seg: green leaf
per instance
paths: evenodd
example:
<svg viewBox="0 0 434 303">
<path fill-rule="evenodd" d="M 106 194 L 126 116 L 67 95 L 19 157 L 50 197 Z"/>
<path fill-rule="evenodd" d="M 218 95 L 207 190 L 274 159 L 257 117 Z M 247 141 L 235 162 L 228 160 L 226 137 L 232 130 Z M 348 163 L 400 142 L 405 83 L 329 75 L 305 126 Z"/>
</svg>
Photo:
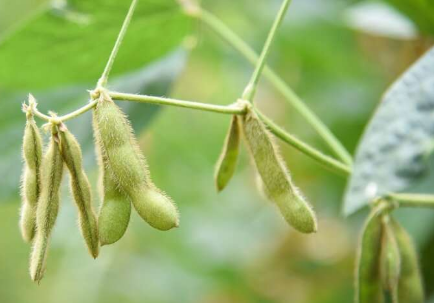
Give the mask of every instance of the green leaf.
<svg viewBox="0 0 434 303">
<path fill-rule="evenodd" d="M 78 0 L 70 0 L 66 7 L 52 8 L 26 24 L 13 34 L 8 36 L 0 45 L 0 90 L 25 89 L 45 89 L 72 83 L 96 83 L 103 70 L 129 7 L 130 0 L 96 0 L 92 1 Z M 151 62 L 168 53 L 178 46 L 190 29 L 190 20 L 181 11 L 175 0 L 144 0 L 139 2 L 136 11 L 113 68 L 111 75 L 120 74 L 138 69 L 146 64 Z"/>
<path fill-rule="evenodd" d="M 420 183 L 427 177 L 428 165 L 427 157 L 431 152 L 432 140 L 434 133 L 434 77 L 432 72 L 434 68 L 434 49 L 432 49 L 412 66 L 400 79 L 396 81 L 386 93 L 380 105 L 365 131 L 357 151 L 352 175 L 347 187 L 344 202 L 344 213 L 348 215 L 364 206 L 373 198 L 392 192 L 397 192 L 405 190 Z"/>
</svg>

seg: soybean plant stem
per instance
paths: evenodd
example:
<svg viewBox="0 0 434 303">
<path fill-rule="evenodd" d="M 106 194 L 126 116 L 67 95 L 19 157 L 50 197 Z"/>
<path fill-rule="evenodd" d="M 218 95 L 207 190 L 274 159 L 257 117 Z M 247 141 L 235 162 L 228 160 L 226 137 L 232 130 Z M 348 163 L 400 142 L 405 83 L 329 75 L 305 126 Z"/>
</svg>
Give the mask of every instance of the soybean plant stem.
<svg viewBox="0 0 434 303">
<path fill-rule="evenodd" d="M 398 207 L 410 207 L 414 208 L 415 207 L 434 208 L 434 195 L 424 194 L 401 193 L 392 193 L 387 196 L 391 198 L 397 203 Z"/>
<path fill-rule="evenodd" d="M 276 34 L 277 30 L 282 22 L 291 1 L 292 0 L 284 0 L 277 15 L 272 26 L 265 43 L 258 61 L 257 61 L 255 69 L 249 82 L 245 89 L 243 95 L 243 99 L 252 102 L 255 95 L 260 77 L 264 68 L 265 64 L 267 58 L 273 41 Z"/>
<path fill-rule="evenodd" d="M 123 93 L 109 91 L 108 93 L 112 99 L 116 100 L 125 101 L 130 101 L 163 105 L 175 106 L 180 107 L 200 110 L 225 114 L 244 114 L 246 111 L 246 109 L 236 105 L 237 104 L 226 106 L 216 105 L 196 102 L 190 101 L 185 101 L 176 99 L 161 97 L 142 95 Z"/>
<path fill-rule="evenodd" d="M 318 150 L 302 141 L 294 136 L 288 133 L 277 125 L 274 122 L 259 111 L 255 110 L 259 117 L 265 124 L 269 130 L 271 132 L 277 137 L 283 141 L 289 144 L 303 153 L 315 160 L 326 168 L 327 168 L 344 176 L 349 176 L 351 173 L 351 168 L 345 164 L 338 161 L 324 154 Z"/>
<path fill-rule="evenodd" d="M 352 157 L 342 144 L 319 118 L 315 113 L 311 111 L 307 105 L 302 100 L 272 69 L 267 66 L 265 66 L 263 73 L 265 78 L 267 78 L 270 82 L 298 112 L 306 120 L 325 142 L 333 152 L 337 156 L 345 163 L 350 166 L 352 165 Z M 193 17 L 198 18 L 221 37 L 229 43 L 229 44 L 249 61 L 253 64 L 255 64 L 259 61 L 258 56 L 250 46 L 226 25 L 214 15 L 202 8 L 198 8 L 195 10 L 186 10 L 186 13 Z"/>
<path fill-rule="evenodd" d="M 124 38 L 132 17 L 137 4 L 137 0 L 132 0 L 130 7 L 121 29 L 119 33 L 116 41 L 106 65 L 101 77 L 98 81 L 98 82 L 97 86 L 101 87 L 105 87 L 107 83 L 109 74 L 112 68 L 113 64 Z"/>
</svg>

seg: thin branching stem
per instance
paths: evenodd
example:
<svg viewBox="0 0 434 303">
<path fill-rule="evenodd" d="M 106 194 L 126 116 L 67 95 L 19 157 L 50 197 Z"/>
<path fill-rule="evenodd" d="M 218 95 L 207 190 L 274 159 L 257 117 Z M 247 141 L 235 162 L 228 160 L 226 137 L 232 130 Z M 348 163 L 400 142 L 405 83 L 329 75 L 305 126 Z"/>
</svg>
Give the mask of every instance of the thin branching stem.
<svg viewBox="0 0 434 303">
<path fill-rule="evenodd" d="M 387 196 L 390 198 L 395 202 L 396 202 L 398 207 L 409 207 L 413 208 L 417 207 L 426 208 L 434 208 L 434 195 L 426 194 L 403 193 L 392 193 Z"/>
<path fill-rule="evenodd" d="M 351 168 L 345 164 L 334 159 L 324 154 L 318 150 L 302 141 L 294 136 L 288 133 L 276 124 L 269 118 L 257 110 L 255 110 L 259 117 L 265 124 L 271 133 L 283 141 L 289 144 L 301 152 L 313 159 L 326 168 L 339 174 L 346 177 L 351 174 Z"/>
<path fill-rule="evenodd" d="M 277 30 L 280 26 L 283 20 L 290 3 L 291 3 L 291 0 L 283 0 L 282 4 L 278 13 L 275 19 L 271 29 L 268 35 L 260 56 L 256 64 L 255 69 L 249 82 L 244 91 L 242 98 L 245 100 L 252 102 L 256 93 L 258 84 L 263 70 L 265 66 L 266 60 L 270 51 L 271 46 L 274 40 Z"/>
<path fill-rule="evenodd" d="M 131 20 L 138 1 L 139 0 L 132 0 L 129 10 L 125 19 L 124 20 L 122 27 L 119 33 L 116 41 L 106 65 L 101 77 L 99 78 L 97 86 L 100 87 L 105 87 L 107 83 L 109 75 L 116 57 L 124 38 Z"/>
<path fill-rule="evenodd" d="M 279 75 L 266 65 L 263 72 L 265 78 L 282 94 L 285 99 L 312 127 L 330 148 L 333 153 L 337 156 L 345 163 L 350 166 L 352 165 L 352 157 L 342 144 L 330 130 L 321 120 L 285 82 Z M 198 18 L 224 40 L 226 41 L 252 64 L 257 64 L 259 57 L 251 47 L 230 28 L 214 15 L 203 8 L 196 7 L 195 9 L 186 9 L 185 12 L 194 18 Z"/>
<path fill-rule="evenodd" d="M 226 106 L 187 101 L 170 98 L 142 95 L 123 93 L 109 91 L 108 93 L 112 99 L 122 101 L 129 101 L 162 105 L 176 106 L 179 107 L 199 110 L 212 112 L 226 114 L 244 114 L 246 111 L 246 109 L 239 106 L 237 104 Z"/>
</svg>

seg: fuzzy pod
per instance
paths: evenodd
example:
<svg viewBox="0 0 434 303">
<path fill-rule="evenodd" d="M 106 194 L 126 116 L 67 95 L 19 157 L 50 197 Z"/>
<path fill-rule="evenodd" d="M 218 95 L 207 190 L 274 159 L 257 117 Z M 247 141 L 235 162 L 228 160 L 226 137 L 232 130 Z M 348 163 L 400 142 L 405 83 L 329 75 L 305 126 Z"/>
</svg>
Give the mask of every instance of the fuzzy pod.
<svg viewBox="0 0 434 303">
<path fill-rule="evenodd" d="M 398 285 L 398 303 L 424 303 L 424 295 L 423 284 L 417 257 L 417 253 L 412 240 L 407 232 L 396 220 L 391 220 L 392 228 L 396 237 L 397 244 L 400 252 L 401 265 L 400 270 L 400 275 Z"/>
<path fill-rule="evenodd" d="M 106 164 L 108 160 L 102 159 L 100 150 L 97 148 L 100 170 L 100 188 L 102 200 L 98 218 L 98 226 L 100 242 L 101 246 L 112 244 L 118 241 L 124 235 L 129 224 L 131 212 L 131 203 L 129 197 L 121 191 L 111 175 Z"/>
<path fill-rule="evenodd" d="M 27 120 L 24 132 L 22 153 L 24 161 L 24 166 L 22 178 L 21 194 L 22 200 L 22 205 L 20 217 L 20 228 L 23 239 L 27 242 L 31 242 L 35 234 L 36 218 L 36 209 L 41 187 L 40 176 L 40 168 L 42 160 L 42 140 L 40 132 L 32 116 L 29 116 Z"/>
<path fill-rule="evenodd" d="M 359 250 L 357 258 L 356 275 L 356 302 L 361 303 L 381 303 L 385 300 L 383 292 L 383 287 L 381 273 L 381 258 L 382 242 L 384 227 L 382 223 L 382 208 L 376 208 L 371 213 L 365 222 L 359 246 Z"/>
<path fill-rule="evenodd" d="M 240 139 L 240 130 L 239 119 L 237 115 L 233 115 L 229 129 L 225 139 L 223 149 L 217 163 L 215 173 L 215 180 L 217 191 L 222 191 L 226 186 L 228 184 L 234 173 L 236 168 L 239 151 Z"/>
<path fill-rule="evenodd" d="M 242 124 L 245 139 L 259 174 L 264 184 L 264 191 L 269 198 L 277 205 L 286 221 L 297 230 L 304 233 L 309 233 L 316 232 L 317 228 L 317 223 L 314 211 L 298 190 L 293 184 L 283 160 L 279 154 L 271 136 L 265 126 L 259 119 L 254 111 L 250 109 L 243 119 Z"/>
<path fill-rule="evenodd" d="M 79 217 L 79 224 L 81 233 L 85 241 L 89 251 L 93 258 L 97 257 L 99 253 L 99 246 L 98 225 L 96 216 L 92 204 L 92 197 L 90 184 L 82 166 L 82 154 L 80 145 L 72 133 L 68 131 L 65 125 L 61 125 L 59 128 L 59 132 L 61 152 L 62 156 L 70 175 L 70 186 L 73 197 L 78 209 Z"/>
<path fill-rule="evenodd" d="M 395 234 L 391 226 L 390 219 L 389 215 L 385 215 L 382 222 L 383 226 L 382 244 L 381 253 L 381 277 L 383 284 L 383 288 L 388 292 L 392 302 L 394 303 L 398 303 L 398 285 L 400 274 L 401 260 L 400 253 Z"/>
<path fill-rule="evenodd" d="M 36 217 L 36 235 L 34 240 L 30 263 L 30 274 L 32 279 L 39 282 L 42 278 L 45 270 L 47 253 L 50 238 L 52 230 L 55 224 L 59 209 L 60 195 L 60 189 L 63 173 L 63 161 L 59 147 L 59 140 L 57 135 L 53 135 L 46 153 L 43 159 L 41 169 L 41 190 L 38 202 Z"/>
<path fill-rule="evenodd" d="M 111 172 L 113 179 L 118 185 L 120 190 L 126 194 L 130 199 L 139 215 L 149 224 L 155 228 L 161 230 L 168 230 L 179 225 L 179 214 L 175 205 L 171 199 L 160 191 L 153 183 L 150 177 L 146 161 L 139 148 L 131 126 L 129 122 L 123 113 L 110 98 L 106 93 L 102 92 L 100 98 L 94 111 L 94 131 L 96 138 L 96 144 L 100 148 L 102 156 L 106 161 L 107 169 Z"/>
</svg>

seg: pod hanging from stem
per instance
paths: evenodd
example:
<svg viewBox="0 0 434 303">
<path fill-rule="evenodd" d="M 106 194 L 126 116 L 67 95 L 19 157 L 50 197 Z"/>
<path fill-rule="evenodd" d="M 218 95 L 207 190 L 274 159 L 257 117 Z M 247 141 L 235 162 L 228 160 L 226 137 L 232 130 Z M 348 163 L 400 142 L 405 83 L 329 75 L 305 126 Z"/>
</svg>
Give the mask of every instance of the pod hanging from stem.
<svg viewBox="0 0 434 303">
<path fill-rule="evenodd" d="M 23 109 L 26 113 L 27 120 L 24 133 L 23 142 L 22 153 L 24 161 L 24 167 L 22 177 L 21 195 L 22 201 L 22 205 L 20 217 L 20 228 L 23 239 L 27 242 L 31 242 L 34 238 L 36 226 L 36 214 L 37 204 L 41 189 L 40 172 L 42 157 L 42 140 L 40 132 L 34 120 L 32 113 L 32 109 L 36 103 L 33 97 L 30 94 L 29 99 L 29 105 L 23 105 Z"/>
<path fill-rule="evenodd" d="M 100 171 L 99 189 L 102 200 L 99 212 L 98 221 L 98 227 L 101 246 L 116 243 L 124 234 L 129 224 L 131 212 L 131 202 L 128 196 L 123 192 L 120 189 L 109 166 L 108 159 L 104 155 L 101 144 L 98 141 L 100 137 L 98 130 L 98 126 L 95 120 L 96 115 L 94 115 L 93 120 L 94 134 L 96 141 L 95 147 Z"/>
<path fill-rule="evenodd" d="M 41 191 L 38 203 L 36 218 L 36 234 L 33 245 L 30 263 L 30 274 L 32 279 L 39 282 L 42 278 L 45 270 L 48 247 L 51 234 L 57 218 L 59 208 L 60 196 L 60 189 L 63 173 L 63 162 L 59 146 L 59 138 L 57 132 L 57 126 L 52 125 L 53 131 L 47 151 L 43 159 L 41 169 Z"/>
<path fill-rule="evenodd" d="M 234 173 L 236 168 L 239 151 L 240 139 L 240 132 L 239 119 L 237 115 L 233 115 L 229 129 L 225 139 L 223 149 L 217 163 L 215 173 L 215 179 L 216 187 L 218 191 L 222 191 L 226 186 L 228 184 Z"/>
<path fill-rule="evenodd" d="M 246 142 L 264 186 L 264 190 L 269 198 L 277 205 L 286 221 L 297 230 L 304 233 L 309 233 L 316 232 L 317 228 L 317 223 L 314 211 L 298 190 L 293 184 L 291 178 L 281 157 L 279 154 L 271 136 L 261 121 L 253 110 L 251 105 L 248 105 L 248 112 L 242 119 L 242 126 Z"/>
<path fill-rule="evenodd" d="M 96 138 L 96 143 L 101 150 L 102 158 L 107 160 L 106 164 L 114 180 L 121 191 L 127 194 L 140 216 L 153 227 L 160 230 L 168 230 L 179 225 L 179 215 L 176 207 L 171 198 L 166 195 L 155 186 L 150 177 L 146 161 L 139 148 L 131 126 L 129 122 L 123 113 L 110 98 L 105 90 L 100 90 L 100 94 L 97 105 L 94 110 L 94 131 Z"/>
<path fill-rule="evenodd" d="M 89 252 L 94 259 L 99 255 L 99 240 L 96 216 L 92 206 L 92 197 L 90 184 L 86 175 L 82 167 L 82 154 L 80 146 L 73 134 L 68 130 L 64 124 L 59 125 L 59 132 L 61 152 L 64 161 L 69 171 L 70 177 L 70 186 L 73 197 L 79 212 L 79 222 L 80 230 L 88 248 Z"/>
</svg>

